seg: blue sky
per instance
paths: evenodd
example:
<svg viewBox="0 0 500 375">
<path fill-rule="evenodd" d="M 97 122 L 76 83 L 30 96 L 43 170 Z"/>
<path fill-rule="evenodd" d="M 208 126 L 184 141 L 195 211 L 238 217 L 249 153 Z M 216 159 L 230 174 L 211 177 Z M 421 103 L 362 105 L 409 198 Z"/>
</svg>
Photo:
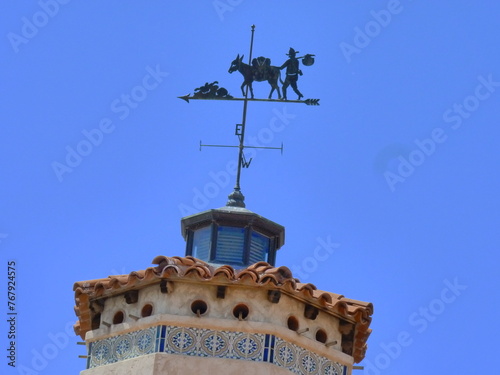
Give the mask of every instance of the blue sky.
<svg viewBox="0 0 500 375">
<path fill-rule="evenodd" d="M 321 98 L 319 107 L 288 103 L 249 103 L 246 139 L 261 146 L 284 147 L 283 155 L 274 150 L 256 152 L 250 168 L 243 171 L 241 183 L 248 208 L 286 227 L 286 244 L 278 253 L 277 264 L 289 266 L 302 281 L 314 283 L 318 288 L 374 303 L 375 309 L 364 374 L 491 373 L 497 351 L 498 327 L 484 320 L 498 311 L 499 192 L 500 79 L 498 18 L 500 3 L 490 0 L 479 2 L 398 0 L 362 2 L 334 1 L 255 1 L 245 0 L 144 2 L 47 0 L 24 2 L 8 0 L 1 3 L 0 127 L 0 261 L 3 265 L 0 340 L 4 355 L 7 348 L 7 261 L 16 261 L 17 369 L 10 368 L 2 355 L 2 374 L 70 374 L 85 369 L 84 349 L 67 328 L 75 321 L 72 283 L 147 268 L 156 255 L 183 255 L 185 245 L 180 233 L 180 220 L 183 215 L 223 206 L 235 182 L 230 165 L 237 157 L 234 149 L 198 149 L 199 143 L 236 144 L 233 127 L 241 121 L 242 102 L 184 102 L 176 97 L 216 80 L 234 96 L 239 96 L 240 73 L 228 74 L 229 63 L 240 53 L 248 57 L 251 25 L 255 24 L 254 56 L 268 56 L 274 65 L 282 65 L 289 48 L 316 55 L 315 65 L 304 68 L 298 84 L 305 98 Z M 254 83 L 255 97 L 266 98 L 270 89 L 268 83 Z"/>
</svg>

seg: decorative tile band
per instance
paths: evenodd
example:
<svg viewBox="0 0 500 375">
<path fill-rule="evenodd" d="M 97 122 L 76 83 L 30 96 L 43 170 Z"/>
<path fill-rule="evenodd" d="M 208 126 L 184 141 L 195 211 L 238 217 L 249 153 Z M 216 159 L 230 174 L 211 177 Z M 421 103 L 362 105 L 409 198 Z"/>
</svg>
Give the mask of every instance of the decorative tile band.
<svg viewBox="0 0 500 375">
<path fill-rule="evenodd" d="M 162 325 L 120 335 L 90 343 L 87 368 L 93 368 L 153 353 L 163 353 L 202 357 L 212 357 L 234 359 L 270 363 L 288 369 L 291 373 L 303 375 L 346 375 L 347 367 L 310 351 L 295 344 L 290 343 L 275 335 L 267 334 L 226 331 L 219 331 L 201 328 L 169 326 Z"/>
</svg>

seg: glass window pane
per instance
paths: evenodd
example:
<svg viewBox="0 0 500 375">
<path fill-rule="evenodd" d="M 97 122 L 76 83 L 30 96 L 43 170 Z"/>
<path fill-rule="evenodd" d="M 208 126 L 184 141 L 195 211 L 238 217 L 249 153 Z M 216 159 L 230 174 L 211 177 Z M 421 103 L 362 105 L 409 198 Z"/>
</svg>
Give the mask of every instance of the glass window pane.
<svg viewBox="0 0 500 375">
<path fill-rule="evenodd" d="M 251 235 L 251 239 L 249 259 L 249 263 L 252 264 L 256 263 L 260 261 L 267 261 L 269 251 L 270 243 L 269 238 L 259 233 L 252 231 Z"/>
<path fill-rule="evenodd" d="M 196 230 L 193 237 L 193 251 L 192 253 L 194 257 L 205 261 L 209 261 L 209 256 L 211 244 L 211 226 L 209 226 L 204 228 Z"/>
<path fill-rule="evenodd" d="M 222 226 L 218 228 L 216 252 L 215 260 L 217 263 L 234 264 L 242 264 L 243 262 L 245 232 L 245 228 L 228 227 Z"/>
</svg>

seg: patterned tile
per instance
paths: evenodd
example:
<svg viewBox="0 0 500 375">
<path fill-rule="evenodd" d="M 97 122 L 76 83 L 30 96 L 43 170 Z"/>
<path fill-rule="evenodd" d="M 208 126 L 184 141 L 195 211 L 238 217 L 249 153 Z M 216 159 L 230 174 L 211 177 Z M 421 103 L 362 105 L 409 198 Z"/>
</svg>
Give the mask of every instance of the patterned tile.
<svg viewBox="0 0 500 375">
<path fill-rule="evenodd" d="M 155 352 L 156 346 L 155 344 L 157 340 L 157 336 L 156 334 L 160 327 L 156 328 L 157 327 L 152 327 L 149 329 L 134 332 L 133 340 L 134 350 L 135 356 L 146 355 Z"/>
<path fill-rule="evenodd" d="M 275 348 L 274 355 L 275 353 L 275 363 L 282 367 L 288 368 L 295 367 L 297 354 L 294 345 L 282 340 L 278 340 L 278 342 Z"/>
<path fill-rule="evenodd" d="M 127 334 L 125 335 L 121 335 L 117 337 L 113 344 L 112 350 L 117 361 L 127 359 L 131 357 L 133 353 L 132 349 L 133 347 L 133 341 L 132 343 L 133 338 L 131 334 Z"/>
<path fill-rule="evenodd" d="M 344 375 L 345 373 L 344 369 L 341 367 L 344 367 L 336 363 L 326 360 L 322 365 L 320 374 L 323 375 Z"/>
<path fill-rule="evenodd" d="M 248 360 L 261 358 L 263 350 L 263 342 L 262 338 L 254 334 L 239 334 L 234 342 L 233 347 L 234 352 L 238 355 L 238 358 L 243 358 Z"/>
<path fill-rule="evenodd" d="M 298 359 L 298 364 L 301 371 L 305 374 L 317 374 L 319 369 L 318 363 L 318 359 L 316 355 L 308 351 L 303 350 Z"/>
<path fill-rule="evenodd" d="M 104 340 L 93 343 L 92 351 L 91 356 L 92 354 L 92 362 L 96 365 L 91 367 L 93 367 L 102 365 L 110 363 L 111 350 L 111 346 L 109 340 Z"/>
<path fill-rule="evenodd" d="M 214 331 L 206 333 L 201 337 L 201 342 L 202 346 L 201 347 L 203 351 L 206 356 L 217 357 L 224 357 L 224 355 L 228 350 L 228 344 L 229 338 L 222 332 Z"/>
<path fill-rule="evenodd" d="M 162 352 L 170 354 L 204 357 L 215 357 L 260 362 L 267 362 L 287 369 L 292 373 L 302 375 L 345 375 L 347 367 L 329 360 L 295 344 L 286 341 L 279 337 L 269 334 L 264 334 L 213 330 L 202 328 L 167 326 L 157 326 L 93 342 L 89 345 L 89 352 L 88 369 L 157 352 Z"/>
</svg>

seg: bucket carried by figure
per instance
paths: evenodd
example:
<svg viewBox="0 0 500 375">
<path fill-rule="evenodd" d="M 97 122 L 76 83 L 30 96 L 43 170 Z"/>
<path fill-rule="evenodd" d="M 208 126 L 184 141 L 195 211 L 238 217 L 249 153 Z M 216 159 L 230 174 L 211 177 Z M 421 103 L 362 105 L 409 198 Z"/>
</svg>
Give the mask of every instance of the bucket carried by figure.
<svg viewBox="0 0 500 375">
<path fill-rule="evenodd" d="M 305 66 L 309 66 L 313 65 L 315 60 L 313 56 L 316 56 L 312 54 L 306 54 L 306 55 L 302 57 L 302 62 Z"/>
</svg>

